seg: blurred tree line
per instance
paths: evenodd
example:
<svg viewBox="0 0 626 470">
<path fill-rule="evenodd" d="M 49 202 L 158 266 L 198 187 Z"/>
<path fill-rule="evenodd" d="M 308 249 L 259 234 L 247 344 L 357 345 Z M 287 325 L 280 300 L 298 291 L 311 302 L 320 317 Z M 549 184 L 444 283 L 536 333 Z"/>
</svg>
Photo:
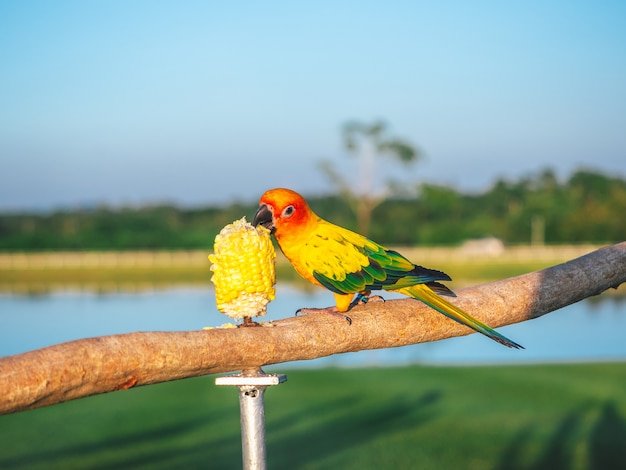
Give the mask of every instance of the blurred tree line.
<svg viewBox="0 0 626 470">
<path fill-rule="evenodd" d="M 428 184 L 421 185 L 415 198 L 387 199 L 374 209 L 370 237 L 387 245 L 453 245 L 467 239 L 494 236 L 510 244 L 530 243 L 532 220 L 541 220 L 542 238 L 547 243 L 610 243 L 626 240 L 626 180 L 589 170 L 579 170 L 563 183 L 559 182 L 552 170 L 545 171 L 515 181 L 499 180 L 487 191 L 474 194 L 460 192 L 451 187 Z M 245 215 L 251 221 L 257 206 L 256 201 L 246 205 L 239 203 L 221 207 L 185 208 L 164 205 L 138 208 L 114 208 L 101 207 L 88 210 L 60 211 L 48 214 L 0 214 L 0 251 L 76 250 L 187 249 L 211 249 L 214 237 L 223 226 Z M 358 223 L 348 202 L 340 196 L 309 198 L 310 204 L 319 215 L 336 223 L 355 230 Z"/>
</svg>

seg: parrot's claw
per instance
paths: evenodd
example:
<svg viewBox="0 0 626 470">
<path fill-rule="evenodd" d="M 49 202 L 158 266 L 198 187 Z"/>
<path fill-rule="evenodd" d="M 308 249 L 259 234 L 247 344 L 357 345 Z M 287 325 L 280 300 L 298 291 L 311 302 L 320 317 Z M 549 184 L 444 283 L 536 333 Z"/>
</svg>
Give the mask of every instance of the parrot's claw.
<svg viewBox="0 0 626 470">
<path fill-rule="evenodd" d="M 338 311 L 336 307 L 332 307 L 322 308 L 301 308 L 296 311 L 296 315 L 306 315 L 310 313 L 324 313 L 341 319 L 347 321 L 348 325 L 352 325 L 352 320 L 349 316 L 345 315 Z"/>
</svg>

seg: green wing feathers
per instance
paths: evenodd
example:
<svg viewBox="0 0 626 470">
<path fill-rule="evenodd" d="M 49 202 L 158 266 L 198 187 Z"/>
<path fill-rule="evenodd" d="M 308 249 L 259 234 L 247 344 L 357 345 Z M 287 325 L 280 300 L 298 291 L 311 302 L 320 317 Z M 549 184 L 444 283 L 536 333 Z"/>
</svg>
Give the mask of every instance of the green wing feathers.
<svg viewBox="0 0 626 470">
<path fill-rule="evenodd" d="M 415 286 L 404 288 L 397 291 L 421 301 L 444 315 L 466 326 L 467 326 L 499 343 L 511 348 L 524 349 L 522 346 L 512 341 L 444 299 L 440 297 L 425 285 L 416 285 Z"/>
<path fill-rule="evenodd" d="M 450 281 L 450 277 L 443 272 L 422 267 L 414 264 L 396 251 L 388 250 L 363 236 L 323 221 L 300 255 L 306 258 L 306 267 L 321 285 L 338 294 L 348 294 L 376 290 L 396 291 L 421 301 L 432 308 L 452 319 L 475 330 L 504 345 L 513 348 L 523 348 L 518 344 L 512 341 L 439 296 L 456 296 L 453 292 L 438 281 Z"/>
<path fill-rule="evenodd" d="M 321 285 L 338 294 L 354 293 L 369 290 L 395 290 L 417 284 L 426 284 L 439 294 L 455 296 L 448 288 L 436 281 L 448 281 L 451 277 L 440 271 L 428 269 L 414 264 L 396 251 L 388 250 L 363 236 L 324 221 L 308 243 L 305 249 L 308 267 L 313 276 Z"/>
<path fill-rule="evenodd" d="M 475 330 L 504 345 L 513 348 L 523 348 L 518 344 L 512 341 L 439 296 L 454 296 L 454 293 L 438 281 L 450 281 L 450 277 L 445 273 L 415 265 L 405 257 L 395 251 L 386 249 L 365 237 L 322 220 L 318 229 L 299 254 L 306 259 L 306 267 L 320 284 L 335 293 L 342 295 L 375 290 L 397 291 L 421 301 L 432 308 L 452 319 Z"/>
</svg>

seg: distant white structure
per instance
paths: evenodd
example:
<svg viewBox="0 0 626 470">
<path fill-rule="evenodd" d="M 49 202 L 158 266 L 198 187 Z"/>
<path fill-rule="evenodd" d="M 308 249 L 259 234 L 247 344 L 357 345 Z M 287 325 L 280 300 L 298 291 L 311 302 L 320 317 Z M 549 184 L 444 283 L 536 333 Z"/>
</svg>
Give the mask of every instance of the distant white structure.
<svg viewBox="0 0 626 470">
<path fill-rule="evenodd" d="M 487 238 L 467 240 L 460 246 L 459 250 L 464 256 L 487 257 L 496 257 L 502 255 L 505 249 L 504 244 L 500 239 L 493 237 L 485 237 Z"/>
</svg>

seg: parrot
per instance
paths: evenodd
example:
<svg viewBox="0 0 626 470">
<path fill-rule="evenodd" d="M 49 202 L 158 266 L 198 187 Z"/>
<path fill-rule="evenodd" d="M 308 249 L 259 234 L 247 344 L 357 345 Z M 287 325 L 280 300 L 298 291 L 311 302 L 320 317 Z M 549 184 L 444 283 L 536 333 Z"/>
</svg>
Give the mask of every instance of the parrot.
<svg viewBox="0 0 626 470">
<path fill-rule="evenodd" d="M 420 301 L 444 315 L 510 348 L 523 349 L 521 345 L 517 344 L 441 297 L 446 296 L 456 297 L 454 293 L 439 281 L 451 281 L 450 277 L 444 272 L 416 265 L 396 251 L 388 249 L 364 236 L 329 222 L 316 215 L 303 197 L 295 191 L 284 188 L 273 188 L 262 194 L 253 222 L 254 227 L 260 225 L 270 230 L 282 252 L 300 276 L 314 284 L 330 290 L 334 294 L 335 306 L 322 309 L 301 309 L 302 313 L 318 310 L 344 318 L 351 325 L 351 318 L 343 314 L 360 302 L 368 302 L 372 290 L 394 291 Z"/>
</svg>

